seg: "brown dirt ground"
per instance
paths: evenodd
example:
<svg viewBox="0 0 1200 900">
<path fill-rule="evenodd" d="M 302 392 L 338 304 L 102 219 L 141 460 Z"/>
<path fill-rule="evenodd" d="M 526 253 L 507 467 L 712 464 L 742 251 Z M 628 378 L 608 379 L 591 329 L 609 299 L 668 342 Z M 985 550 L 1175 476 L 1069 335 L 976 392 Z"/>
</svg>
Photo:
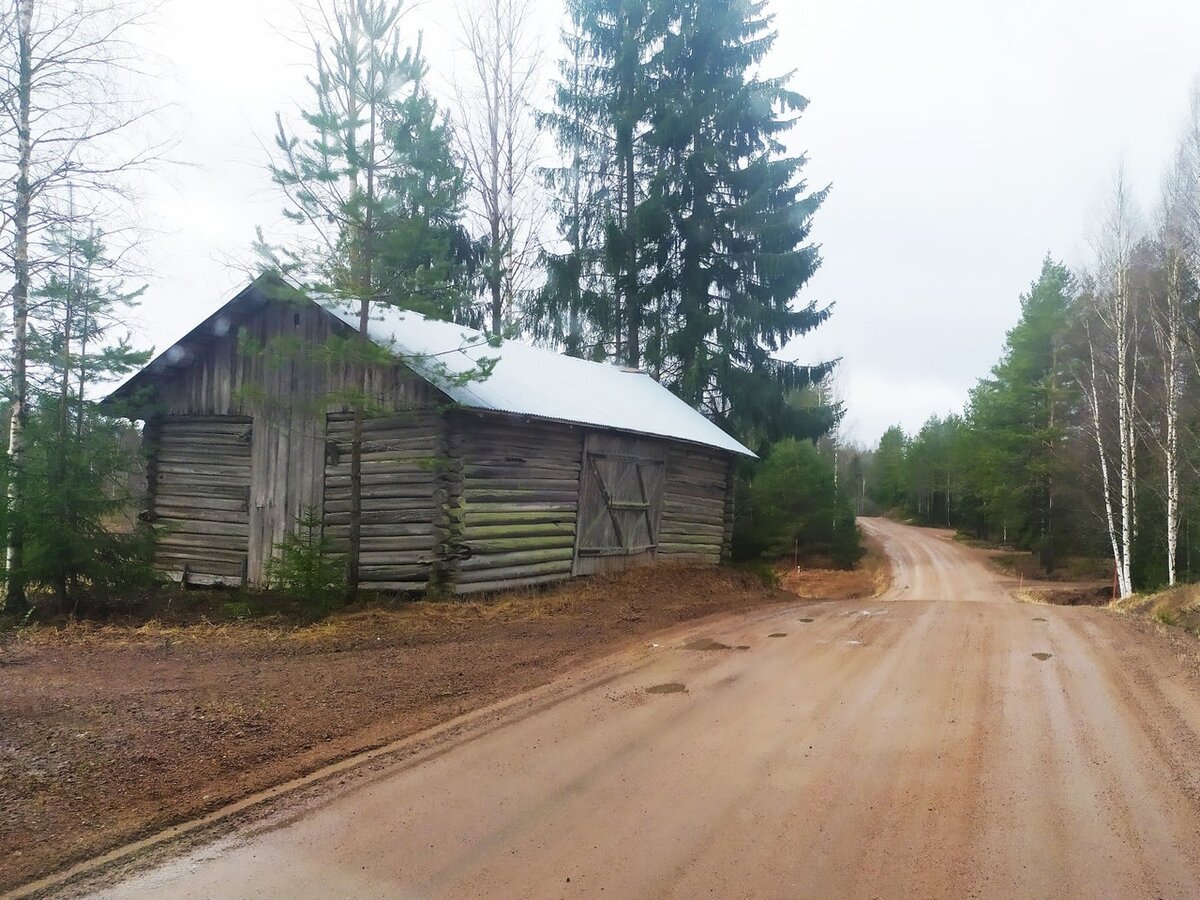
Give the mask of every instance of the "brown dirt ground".
<svg viewBox="0 0 1200 900">
<path fill-rule="evenodd" d="M 1071 556 L 1063 558 L 1053 573 L 1047 574 L 1035 553 L 975 546 L 985 552 L 993 566 L 1005 574 L 1030 581 L 1049 582 L 1110 584 L 1113 576 L 1113 565 L 1111 559 Z M 968 546 L 974 546 L 972 542 L 967 541 Z"/>
<path fill-rule="evenodd" d="M 1089 557 L 1066 557 L 1053 573 L 1047 574 L 1034 553 L 994 547 L 954 534 L 953 539 L 969 547 L 986 561 L 991 568 L 1015 580 L 1016 596 L 1027 602 L 1064 606 L 1106 606 L 1111 600 L 1112 560 Z"/>
<path fill-rule="evenodd" d="M 890 564 L 881 544 L 874 537 L 865 537 L 866 553 L 857 567 L 851 570 L 832 568 L 818 562 L 802 563 L 799 568 L 788 565 L 780 566 L 777 570 L 782 588 L 805 599 L 851 600 L 878 597 L 891 586 L 892 577 Z"/>
<path fill-rule="evenodd" d="M 71 625 L 30 629 L 0 646 L 0 891 L 363 750 L 379 746 L 533 687 L 646 633 L 699 617 L 794 599 L 782 590 L 763 587 L 759 578 L 730 569 L 666 567 L 576 582 L 543 592 L 514 593 L 468 602 L 422 602 L 345 612 L 308 627 L 257 621 L 232 624 Z"/>
<path fill-rule="evenodd" d="M 1197 642 L 1176 628 L 1169 644 L 1144 620 L 1087 607 L 1028 606 L 1010 601 L 1016 583 L 940 533 L 873 520 L 863 524 L 893 554 L 894 587 L 872 601 L 793 603 L 741 612 L 681 628 L 656 649 L 631 644 L 604 669 L 573 671 L 569 688 L 517 717 L 483 721 L 433 752 L 347 786 L 329 788 L 251 828 L 223 827 L 185 847 L 164 847 L 158 860 L 131 860 L 133 871 L 101 873 L 110 897 L 296 897 L 321 889 L 327 896 L 504 897 L 911 897 L 1200 898 L 1200 681 L 1171 650 L 1181 641 L 1194 658 Z"/>
</svg>

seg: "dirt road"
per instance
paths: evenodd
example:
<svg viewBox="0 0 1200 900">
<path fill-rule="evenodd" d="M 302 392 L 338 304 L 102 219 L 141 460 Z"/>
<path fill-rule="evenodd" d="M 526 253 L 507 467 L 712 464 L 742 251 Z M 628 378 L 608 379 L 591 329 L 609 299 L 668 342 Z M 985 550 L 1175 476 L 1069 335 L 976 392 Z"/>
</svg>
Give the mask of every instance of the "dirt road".
<svg viewBox="0 0 1200 900">
<path fill-rule="evenodd" d="M 865 604 L 809 603 L 731 618 L 700 631 L 678 632 L 559 685 L 553 698 L 502 721 L 485 721 L 441 749 L 348 784 L 307 805 L 189 852 L 96 893 L 104 898 L 183 897 L 1053 897 L 1200 897 L 1200 682 L 1166 641 L 1142 626 L 1099 610 L 1020 605 L 976 556 L 933 533 L 870 519 L 895 562 L 895 586 L 884 598 Z"/>
</svg>

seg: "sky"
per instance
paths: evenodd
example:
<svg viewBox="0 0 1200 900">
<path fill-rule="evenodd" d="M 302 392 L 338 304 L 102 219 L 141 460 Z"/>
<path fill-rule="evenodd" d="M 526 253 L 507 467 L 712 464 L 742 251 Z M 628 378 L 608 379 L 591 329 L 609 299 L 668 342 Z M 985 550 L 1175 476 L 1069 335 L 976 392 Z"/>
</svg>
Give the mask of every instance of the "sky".
<svg viewBox="0 0 1200 900">
<path fill-rule="evenodd" d="M 790 151 L 806 154 L 809 186 L 833 188 L 813 223 L 812 240 L 822 246 L 823 266 L 796 301 L 835 304 L 831 321 L 783 349 L 781 356 L 803 362 L 841 358 L 835 388 L 848 408 L 843 434 L 869 447 L 891 423 L 913 432 L 929 415 L 961 410 L 970 387 L 995 364 L 1025 292 L 1048 252 L 1074 266 L 1087 266 L 1089 222 L 1098 214 L 1118 166 L 1123 163 L 1146 209 L 1151 209 L 1183 115 L 1188 90 L 1200 71 L 1200 4 L 1190 0 L 856 0 L 771 0 L 779 36 L 767 68 L 771 74 L 794 71 L 792 84 L 811 104 L 789 139 Z M 230 297 L 246 281 L 256 227 L 279 228 L 282 205 L 266 171 L 276 112 L 290 119 L 307 96 L 304 78 L 311 55 L 300 42 L 298 4 L 287 0 L 166 0 L 146 37 L 165 64 L 151 91 L 167 108 L 160 123 L 175 136 L 174 162 L 144 183 L 138 216 L 154 236 L 143 251 L 152 274 L 136 324 L 139 339 L 162 350 Z M 422 33 L 436 90 L 447 95 L 458 65 L 455 0 L 424 0 L 406 26 Z M 562 12 L 557 0 L 536 0 L 550 63 Z"/>
</svg>

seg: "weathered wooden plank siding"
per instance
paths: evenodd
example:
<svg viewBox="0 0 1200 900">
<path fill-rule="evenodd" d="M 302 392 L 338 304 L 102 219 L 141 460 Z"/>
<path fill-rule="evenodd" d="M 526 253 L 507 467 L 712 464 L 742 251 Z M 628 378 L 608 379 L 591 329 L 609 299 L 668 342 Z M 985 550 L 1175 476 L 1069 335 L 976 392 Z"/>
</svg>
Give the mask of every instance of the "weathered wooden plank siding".
<svg viewBox="0 0 1200 900">
<path fill-rule="evenodd" d="M 655 562 L 663 507 L 666 442 L 658 438 L 590 430 L 585 440 L 580 490 L 579 535 L 573 569 L 575 575 L 617 572 Z"/>
<path fill-rule="evenodd" d="M 147 432 L 147 439 L 153 442 L 153 465 L 149 467 L 148 509 L 152 523 L 161 530 L 155 556 L 156 567 L 180 580 L 186 571 L 189 583 L 244 584 L 247 572 L 250 527 L 249 506 L 251 483 L 253 426 L 249 417 L 217 416 L 171 416 L 158 419 Z"/>
<path fill-rule="evenodd" d="M 362 450 L 362 524 L 360 554 L 360 589 L 414 591 L 427 589 L 438 570 L 450 536 L 444 521 L 448 495 L 446 483 L 445 419 L 430 409 L 366 420 Z M 353 416 L 345 413 L 328 415 L 324 478 L 324 529 L 336 553 L 348 552 L 350 524 L 350 465 Z"/>
<path fill-rule="evenodd" d="M 730 462 L 727 454 L 673 442 L 668 448 L 662 522 L 660 528 L 658 556 L 676 561 L 717 563 L 721 561 L 729 537 L 727 533 L 731 522 L 728 505 L 730 474 Z"/>
<path fill-rule="evenodd" d="M 251 493 L 248 527 L 248 578 L 251 584 L 263 583 L 270 554 L 307 506 L 322 512 L 326 440 L 326 414 L 331 411 L 346 412 L 345 389 L 355 384 L 352 367 L 301 349 L 322 347 L 336 334 L 347 334 L 350 330 L 313 305 L 273 303 L 243 322 L 225 322 L 207 347 L 197 349 L 189 363 L 160 389 L 157 406 L 163 415 L 185 414 L 252 417 L 255 425 L 252 452 Z M 431 405 L 437 391 L 402 366 L 374 367 L 368 373 L 368 398 L 381 409 L 404 409 Z"/>
<path fill-rule="evenodd" d="M 450 511 L 453 529 L 451 554 L 458 558 L 451 577 L 454 590 L 460 593 L 547 582 L 570 578 L 575 545 L 583 435 L 577 426 L 506 417 L 455 412 L 451 417 L 451 453 L 461 466 L 461 480 L 455 484 L 460 497 Z"/>
</svg>

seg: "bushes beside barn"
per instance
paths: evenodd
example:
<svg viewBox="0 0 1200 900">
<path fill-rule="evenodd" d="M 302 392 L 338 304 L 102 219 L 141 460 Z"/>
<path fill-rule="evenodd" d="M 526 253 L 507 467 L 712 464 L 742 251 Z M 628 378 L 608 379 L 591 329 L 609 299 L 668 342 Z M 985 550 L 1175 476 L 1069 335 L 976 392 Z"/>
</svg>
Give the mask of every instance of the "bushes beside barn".
<svg viewBox="0 0 1200 900">
<path fill-rule="evenodd" d="M 833 464 L 811 442 L 786 439 L 774 445 L 764 459 L 747 465 L 739 475 L 733 551 L 734 559 L 742 562 L 787 559 L 798 553 L 802 559 L 828 561 L 838 568 L 852 568 L 864 553 L 851 499 L 839 492 Z"/>
</svg>

